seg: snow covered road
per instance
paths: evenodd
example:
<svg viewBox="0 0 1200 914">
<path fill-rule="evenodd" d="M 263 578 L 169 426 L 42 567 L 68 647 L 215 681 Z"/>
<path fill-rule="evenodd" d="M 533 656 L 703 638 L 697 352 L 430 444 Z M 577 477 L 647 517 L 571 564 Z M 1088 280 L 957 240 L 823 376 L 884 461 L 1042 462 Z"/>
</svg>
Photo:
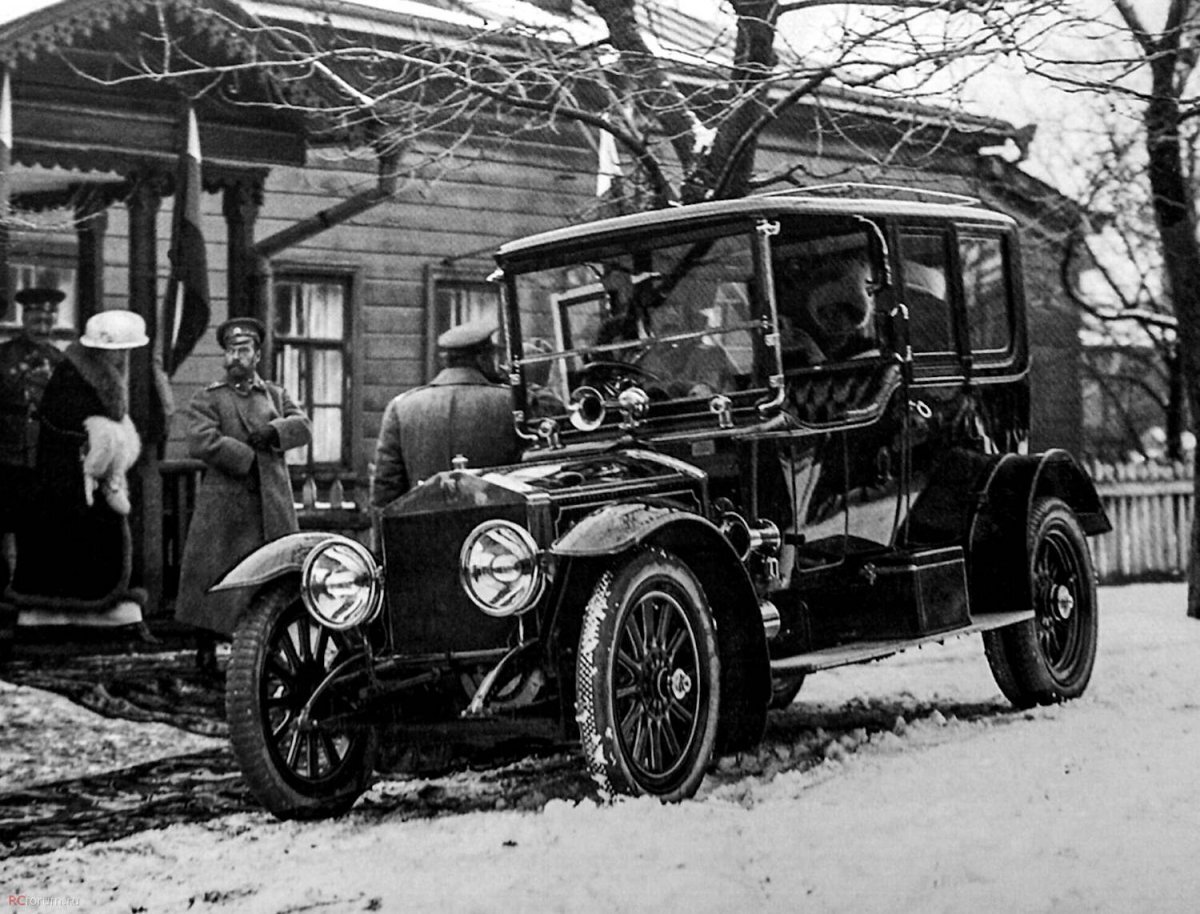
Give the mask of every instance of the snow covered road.
<svg viewBox="0 0 1200 914">
<path fill-rule="evenodd" d="M 606 805 L 555 799 L 531 806 L 420 818 L 393 812 L 357 812 L 337 821 L 311 824 L 279 823 L 256 811 L 0 863 L 0 903 L 11 895 L 103 912 L 375 910 L 426 912 L 759 912 L 1195 912 L 1200 903 L 1200 621 L 1186 619 L 1182 584 L 1102 588 L 1100 657 L 1087 696 L 1067 706 L 1012 712 L 992 682 L 977 636 L 868 665 L 813 675 L 792 707 L 772 721 L 772 738 L 762 753 L 709 777 L 696 800 L 671 807 L 640 799 Z M 472 790 L 480 775 L 466 774 L 435 781 L 384 781 L 364 801 Z"/>
</svg>

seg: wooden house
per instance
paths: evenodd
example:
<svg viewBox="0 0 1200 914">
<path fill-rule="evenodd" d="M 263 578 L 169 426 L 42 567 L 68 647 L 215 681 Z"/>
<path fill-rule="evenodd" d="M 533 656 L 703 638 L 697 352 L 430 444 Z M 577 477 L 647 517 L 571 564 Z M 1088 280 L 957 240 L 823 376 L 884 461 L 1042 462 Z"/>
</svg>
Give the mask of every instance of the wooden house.
<svg viewBox="0 0 1200 914">
<path fill-rule="evenodd" d="M 578 130 L 528 132 L 501 142 L 475 139 L 435 176 L 396 180 L 392 162 L 339 146 L 346 141 L 277 100 L 291 92 L 321 92 L 315 77 L 278 83 L 246 77 L 195 101 L 203 160 L 203 221 L 211 296 L 210 330 L 170 380 L 177 405 L 222 373 L 212 328 L 230 315 L 255 314 L 270 328 L 266 371 L 294 390 L 316 423 L 315 443 L 295 460 L 296 495 L 308 523 L 358 524 L 381 414 L 390 398 L 432 376 L 435 338 L 445 327 L 495 308 L 491 253 L 503 240 L 597 215 L 597 139 Z M 421 35 L 431 41 L 471 26 L 472 0 L 410 0 L 392 4 L 280 0 L 34 0 L 32 13 L 15 3 L 0 14 L 0 59 L 10 75 L 12 106 L 11 164 L 5 173 L 15 215 L 0 243 L 10 282 L 0 332 L 20 322 L 11 293 L 25 285 L 54 283 L 68 294 L 60 316 L 63 340 L 77 333 L 90 313 L 125 306 L 145 316 L 152 335 L 161 327 L 173 204 L 185 109 L 177 83 L 121 80 L 114 59 L 133 53 L 165 53 L 164 22 L 181 38 L 173 51 L 202 67 L 232 71 L 255 55 L 254 29 L 263 21 L 328 27 L 383 42 Z M 899 109 L 864 96 L 831 92 L 790 112 L 762 140 L 760 166 L 806 161 L 806 180 L 874 180 L 972 194 L 1032 225 L 1026 259 L 1036 272 L 1031 320 L 1036 385 L 1056 392 L 1035 404 L 1034 444 L 1077 445 L 1079 426 L 1077 315 L 1057 304 L 1055 238 L 1073 218 L 1061 197 L 989 150 L 1026 144 L 1030 135 L 1005 122 L 916 106 Z M 152 443 L 139 469 L 134 522 L 139 576 L 151 592 L 153 612 L 168 612 L 197 468 L 184 454 L 178 422 L 161 427 L 154 385 L 156 347 L 137 351 L 131 377 L 133 418 Z M 894 156 L 885 169 L 874 155 L 916 124 L 937 136 L 920 154 Z M 680 41 L 701 26 L 681 13 L 665 10 L 656 18 L 664 41 Z M 537 0 L 549 15 L 564 9 L 564 0 Z"/>
</svg>

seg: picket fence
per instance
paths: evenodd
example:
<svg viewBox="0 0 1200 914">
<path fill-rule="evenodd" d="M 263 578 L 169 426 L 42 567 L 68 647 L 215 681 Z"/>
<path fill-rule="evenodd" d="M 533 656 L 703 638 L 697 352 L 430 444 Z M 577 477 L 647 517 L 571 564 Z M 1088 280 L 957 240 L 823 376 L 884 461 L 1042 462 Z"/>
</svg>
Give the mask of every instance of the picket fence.
<svg viewBox="0 0 1200 914">
<path fill-rule="evenodd" d="M 1109 533 L 1092 538 L 1090 543 L 1097 576 L 1101 582 L 1185 576 L 1194 510 L 1193 499 L 1194 472 L 1191 464 L 1177 463 L 1106 464 L 1091 463 L 1086 466 L 1094 481 L 1113 528 Z"/>
</svg>

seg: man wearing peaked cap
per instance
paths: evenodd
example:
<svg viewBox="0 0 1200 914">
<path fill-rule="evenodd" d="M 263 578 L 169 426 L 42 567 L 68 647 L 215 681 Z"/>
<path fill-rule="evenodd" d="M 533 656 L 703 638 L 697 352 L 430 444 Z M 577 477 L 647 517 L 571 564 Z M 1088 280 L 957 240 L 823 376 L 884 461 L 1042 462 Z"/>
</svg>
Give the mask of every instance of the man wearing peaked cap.
<svg viewBox="0 0 1200 914">
<path fill-rule="evenodd" d="M 225 377 L 196 393 L 185 413 L 188 454 L 205 462 L 208 468 L 197 494 L 195 509 L 182 559 L 176 618 L 204 630 L 198 637 L 197 663 L 206 674 L 217 674 L 214 635 L 231 636 L 248 595 L 242 591 L 206 593 L 230 567 L 264 543 L 298 529 L 285 451 L 307 445 L 312 438 L 310 421 L 284 388 L 263 379 L 257 372 L 265 330 L 260 320 L 236 316 L 219 325 L 216 335 L 223 352 Z"/>
<path fill-rule="evenodd" d="M 444 367 L 427 385 L 402 393 L 389 403 L 383 415 L 375 458 L 373 505 L 381 509 L 427 476 L 452 468 L 455 456 L 465 456 L 469 466 L 479 467 L 513 462 L 519 458 L 520 448 L 513 421 L 510 390 L 498 382 L 492 338 L 497 328 L 495 321 L 479 320 L 455 326 L 438 336 L 438 346 Z"/>
<path fill-rule="evenodd" d="M 485 344 L 490 349 L 493 345 L 492 340 L 497 328 L 493 322 L 482 320 L 477 320 L 458 325 L 443 332 L 437 339 L 438 347 L 443 353 L 453 351 L 463 351 L 483 348 Z"/>
<path fill-rule="evenodd" d="M 217 328 L 216 335 L 218 344 L 223 350 L 227 350 L 232 346 L 249 342 L 260 349 L 266 335 L 264 326 L 261 321 L 251 317 L 234 317 L 225 321 Z"/>
<path fill-rule="evenodd" d="M 16 535 L 33 508 L 30 497 L 33 490 L 36 447 L 40 425 L 37 413 L 44 392 L 54 370 L 64 356 L 50 341 L 59 306 L 65 295 L 61 290 L 49 288 L 23 288 L 16 293 L 15 299 L 21 306 L 21 329 L 14 337 L 0 345 L 0 538 L 10 532 Z M 0 596 L 10 580 L 10 568 L 0 554 Z"/>
</svg>

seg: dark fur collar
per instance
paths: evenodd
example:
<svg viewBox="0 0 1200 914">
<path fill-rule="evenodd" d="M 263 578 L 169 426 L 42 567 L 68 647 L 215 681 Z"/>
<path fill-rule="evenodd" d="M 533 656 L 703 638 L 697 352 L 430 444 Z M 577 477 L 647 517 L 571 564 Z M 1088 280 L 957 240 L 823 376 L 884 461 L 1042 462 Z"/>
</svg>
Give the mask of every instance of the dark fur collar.
<svg viewBox="0 0 1200 914">
<path fill-rule="evenodd" d="M 86 384 L 96 392 L 108 417 L 117 420 L 123 418 L 127 410 L 126 381 L 122 374 L 108 362 L 99 350 L 92 349 L 75 342 L 68 347 L 65 352 L 66 357 L 76 369 Z"/>
</svg>

